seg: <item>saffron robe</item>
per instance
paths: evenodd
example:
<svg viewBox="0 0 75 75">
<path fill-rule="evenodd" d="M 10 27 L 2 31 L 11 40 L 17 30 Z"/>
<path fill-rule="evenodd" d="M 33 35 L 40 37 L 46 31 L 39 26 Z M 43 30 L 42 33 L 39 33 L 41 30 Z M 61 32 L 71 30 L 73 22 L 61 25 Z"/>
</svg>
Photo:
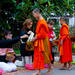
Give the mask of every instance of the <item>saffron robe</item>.
<svg viewBox="0 0 75 75">
<path fill-rule="evenodd" d="M 69 36 L 69 28 L 67 24 L 63 24 L 60 30 L 59 42 L 58 51 L 60 51 L 60 62 L 62 63 L 66 63 L 70 61 L 71 63 L 72 61 L 72 43 Z M 63 41 L 62 45 L 60 45 L 61 40 L 63 40 Z"/>
<path fill-rule="evenodd" d="M 47 25 L 46 21 L 44 19 L 40 19 L 37 24 L 36 33 L 35 37 L 39 38 L 34 42 L 35 49 L 34 52 L 34 56 L 33 65 L 34 69 L 44 69 L 44 64 L 50 64 L 50 62 L 52 59 L 51 54 L 49 41 L 48 34 L 49 31 Z"/>
</svg>

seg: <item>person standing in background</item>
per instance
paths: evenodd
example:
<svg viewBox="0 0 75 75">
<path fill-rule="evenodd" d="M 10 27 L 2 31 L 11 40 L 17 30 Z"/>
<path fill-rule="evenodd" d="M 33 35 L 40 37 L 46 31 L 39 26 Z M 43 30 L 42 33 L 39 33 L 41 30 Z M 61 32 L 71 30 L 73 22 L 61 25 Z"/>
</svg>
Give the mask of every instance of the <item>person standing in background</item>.
<svg viewBox="0 0 75 75">
<path fill-rule="evenodd" d="M 24 64 L 22 65 L 31 64 L 32 64 L 32 57 L 34 52 L 32 51 L 28 51 L 25 49 L 26 43 L 28 39 L 28 38 L 30 35 L 32 33 L 31 28 L 33 23 L 31 19 L 26 19 L 23 24 L 23 27 L 20 33 L 21 37 L 23 35 L 27 35 L 28 37 L 23 39 L 20 39 L 21 45 L 20 46 L 20 50 L 22 58 L 22 62 L 24 62 Z"/>
<path fill-rule="evenodd" d="M 51 61 L 52 67 L 53 68 L 54 61 L 55 51 L 56 50 L 54 44 L 53 46 L 53 42 L 56 40 L 56 36 L 54 30 L 53 32 L 53 28 L 54 22 L 52 20 L 48 20 L 47 23 L 49 30 L 49 35 L 48 33 L 50 43 L 51 45 L 51 52 L 53 60 Z"/>
</svg>

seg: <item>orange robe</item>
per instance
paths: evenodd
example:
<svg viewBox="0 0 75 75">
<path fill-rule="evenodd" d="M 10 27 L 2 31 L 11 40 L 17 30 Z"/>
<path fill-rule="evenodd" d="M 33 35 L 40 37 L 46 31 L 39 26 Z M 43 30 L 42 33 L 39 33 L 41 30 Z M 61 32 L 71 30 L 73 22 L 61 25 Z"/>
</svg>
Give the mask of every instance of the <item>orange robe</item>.
<svg viewBox="0 0 75 75">
<path fill-rule="evenodd" d="M 69 61 L 72 62 L 72 43 L 69 36 L 69 28 L 67 24 L 63 24 L 60 30 L 59 42 L 58 51 L 60 51 L 60 61 L 61 63 L 65 63 Z M 61 40 L 63 40 L 63 44 L 61 46 L 60 44 Z"/>
<path fill-rule="evenodd" d="M 44 69 L 44 63 L 45 65 L 44 60 L 44 54 L 42 52 L 46 51 L 43 49 L 45 48 L 44 45 L 44 41 L 43 41 L 47 36 L 48 38 L 48 32 L 49 32 L 46 21 L 44 19 L 40 19 L 42 20 L 39 20 L 37 24 L 36 33 L 35 37 L 37 37 L 39 39 L 35 41 L 34 44 L 35 48 L 34 52 L 34 56 L 33 65 L 34 69 Z"/>
</svg>

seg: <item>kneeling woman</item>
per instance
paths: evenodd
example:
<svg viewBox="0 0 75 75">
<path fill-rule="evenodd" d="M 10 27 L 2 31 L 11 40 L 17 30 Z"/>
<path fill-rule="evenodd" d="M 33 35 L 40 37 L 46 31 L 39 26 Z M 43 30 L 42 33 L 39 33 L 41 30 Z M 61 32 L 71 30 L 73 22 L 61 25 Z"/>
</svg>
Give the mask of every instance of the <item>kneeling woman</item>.
<svg viewBox="0 0 75 75">
<path fill-rule="evenodd" d="M 8 72 L 16 70 L 17 68 L 15 64 L 13 63 L 15 59 L 15 53 L 12 47 L 12 44 L 16 43 L 22 38 L 24 38 L 29 37 L 27 35 L 19 36 L 15 38 L 12 38 L 12 34 L 10 30 L 6 30 L 4 34 L 5 39 L 4 40 L 0 40 L 0 68 L 4 70 L 5 72 L 10 71 Z M 7 55 L 7 54 L 11 56 L 8 56 L 9 57 L 11 58 L 7 59 Z M 7 64 L 7 62 L 8 62 L 8 63 Z"/>
</svg>

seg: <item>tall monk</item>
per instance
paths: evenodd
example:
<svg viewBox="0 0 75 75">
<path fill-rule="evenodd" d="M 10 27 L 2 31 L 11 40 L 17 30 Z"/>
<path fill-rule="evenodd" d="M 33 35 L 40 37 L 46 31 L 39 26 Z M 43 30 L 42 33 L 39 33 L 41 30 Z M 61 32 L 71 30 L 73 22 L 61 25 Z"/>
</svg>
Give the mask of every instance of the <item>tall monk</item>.
<svg viewBox="0 0 75 75">
<path fill-rule="evenodd" d="M 60 52 L 60 62 L 63 63 L 64 63 L 63 69 L 66 69 L 71 70 L 72 68 L 71 61 L 72 63 L 72 43 L 69 36 L 69 27 L 65 19 L 66 18 L 61 17 L 63 18 L 60 18 L 61 29 L 60 30 L 59 43 L 58 49 Z M 67 63 L 69 66 L 67 68 Z"/>
<path fill-rule="evenodd" d="M 40 71 L 42 69 L 44 69 L 44 64 L 50 64 L 51 61 L 52 57 L 50 60 L 50 48 L 48 36 L 48 32 L 49 32 L 46 21 L 45 20 L 40 13 L 40 10 L 37 8 L 32 11 L 34 12 L 32 12 L 34 17 L 39 19 L 37 23 L 36 32 L 35 31 L 36 34 L 34 38 L 33 39 L 35 48 L 34 53 L 33 65 L 34 69 L 37 69 L 37 72 L 32 75 L 40 75 L 41 74 Z M 50 72 L 50 65 L 49 66 L 48 72 Z"/>
</svg>

